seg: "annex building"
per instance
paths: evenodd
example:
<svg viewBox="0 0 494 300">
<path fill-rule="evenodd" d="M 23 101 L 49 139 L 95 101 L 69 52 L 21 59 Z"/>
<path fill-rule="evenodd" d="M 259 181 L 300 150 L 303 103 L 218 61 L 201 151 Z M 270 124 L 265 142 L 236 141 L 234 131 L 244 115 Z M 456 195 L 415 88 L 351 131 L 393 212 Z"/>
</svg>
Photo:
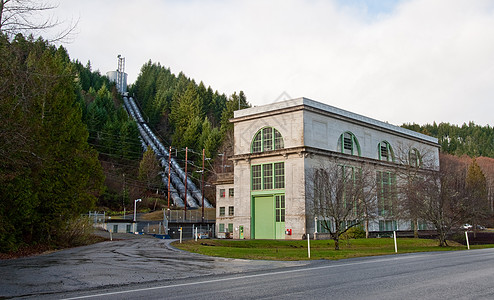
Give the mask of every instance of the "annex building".
<svg viewBox="0 0 494 300">
<path fill-rule="evenodd" d="M 306 197 L 310 170 L 321 165 L 337 164 L 351 169 L 357 164 L 364 162 L 376 169 L 374 175 L 379 178 L 378 183 L 383 190 L 393 184 L 393 172 L 401 163 L 397 157 L 398 151 L 406 151 L 409 159 L 413 163 L 420 164 L 427 153 L 430 168 L 439 170 L 439 146 L 438 139 L 305 98 L 298 98 L 236 111 L 232 120 L 234 124 L 234 155 L 229 158 L 234 163 L 233 174 L 223 174 L 217 188 L 217 209 L 216 232 L 235 238 L 258 239 L 301 239 L 304 234 L 323 231 L 309 210 L 311 200 Z M 413 225 L 408 221 L 401 221 L 391 218 L 389 214 L 376 212 L 377 217 L 371 222 L 370 231 L 398 230 L 408 230 Z M 376 210 L 390 209 L 379 206 Z"/>
</svg>

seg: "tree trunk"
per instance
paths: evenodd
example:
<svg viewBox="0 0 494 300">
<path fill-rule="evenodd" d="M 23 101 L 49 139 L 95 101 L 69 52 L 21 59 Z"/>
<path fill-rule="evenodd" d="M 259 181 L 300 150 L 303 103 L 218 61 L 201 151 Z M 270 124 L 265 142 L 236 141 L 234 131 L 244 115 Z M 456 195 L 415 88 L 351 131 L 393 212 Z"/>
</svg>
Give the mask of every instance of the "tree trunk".
<svg viewBox="0 0 494 300">
<path fill-rule="evenodd" d="M 439 245 L 440 247 L 444 247 L 448 246 L 446 238 L 446 232 L 443 230 L 439 229 L 438 231 Z"/>
<path fill-rule="evenodd" d="M 365 223 L 366 239 L 369 238 L 369 219 L 367 218 Z"/>
<path fill-rule="evenodd" d="M 335 250 L 339 250 L 339 238 L 334 238 L 335 244 Z"/>
</svg>

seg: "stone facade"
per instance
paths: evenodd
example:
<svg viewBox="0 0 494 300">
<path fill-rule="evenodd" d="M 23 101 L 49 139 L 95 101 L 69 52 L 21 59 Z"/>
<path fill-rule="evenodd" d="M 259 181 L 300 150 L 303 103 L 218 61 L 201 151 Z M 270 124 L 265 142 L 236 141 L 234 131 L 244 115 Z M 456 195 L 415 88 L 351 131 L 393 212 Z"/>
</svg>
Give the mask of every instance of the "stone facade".
<svg viewBox="0 0 494 300">
<path fill-rule="evenodd" d="M 414 149 L 422 156 L 429 159 L 428 165 L 433 169 L 439 169 L 439 147 L 437 139 L 343 110 L 305 98 L 299 98 L 236 111 L 233 119 L 234 127 L 234 155 L 231 159 L 234 163 L 233 187 L 235 192 L 233 199 L 217 197 L 217 227 L 220 222 L 231 222 L 233 226 L 233 238 L 240 238 L 241 228 L 244 238 L 263 238 L 300 239 L 304 234 L 314 232 L 314 221 L 307 210 L 310 205 L 306 196 L 306 183 L 310 169 L 319 165 L 329 164 L 333 160 L 350 164 L 364 161 L 370 163 L 377 169 L 393 169 L 398 165 L 396 161 L 383 160 L 383 155 L 390 155 L 379 148 L 386 144 L 396 152 Z M 219 206 L 224 207 L 227 215 L 230 200 L 233 200 L 234 216 L 220 216 Z M 346 134 L 355 141 L 354 153 L 347 153 L 346 142 L 351 140 L 342 134 Z M 229 189 L 232 183 L 217 185 L 218 196 L 220 189 Z M 379 229 L 374 223 L 373 230 Z"/>
</svg>

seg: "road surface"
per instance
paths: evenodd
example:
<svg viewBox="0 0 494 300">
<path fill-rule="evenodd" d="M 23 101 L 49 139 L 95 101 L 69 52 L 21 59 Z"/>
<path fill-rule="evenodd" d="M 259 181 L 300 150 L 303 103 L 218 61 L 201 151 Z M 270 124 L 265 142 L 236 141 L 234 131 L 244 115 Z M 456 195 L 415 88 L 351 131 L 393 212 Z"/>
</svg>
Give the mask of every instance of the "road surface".
<svg viewBox="0 0 494 300">
<path fill-rule="evenodd" d="M 422 253 L 353 259 L 338 261 L 316 261 L 306 266 L 242 274 L 204 277 L 199 279 L 175 280 L 171 282 L 138 285 L 124 288 L 109 289 L 93 292 L 64 295 L 78 299 L 117 299 L 293 299 L 494 299 L 494 249 L 448 252 Z"/>
<path fill-rule="evenodd" d="M 22 296 L 27 298 L 46 299 L 249 299 L 448 299 L 494 299 L 494 249 L 407 254 L 403 254 L 332 261 L 326 260 L 295 262 L 252 261 L 214 258 L 183 252 L 168 246 L 167 241 L 143 239 L 137 240 L 101 243 L 102 248 L 83 247 L 32 258 L 0 262 L 0 297 Z"/>
<path fill-rule="evenodd" d="M 24 297 L 31 296 L 36 299 L 46 294 L 46 299 L 61 298 L 64 293 L 72 291 L 83 291 L 111 287 L 123 287 L 134 284 L 160 282 L 202 276 L 210 277 L 214 275 L 231 274 L 263 270 L 269 270 L 307 264 L 307 262 L 254 261 L 222 258 L 216 258 L 185 252 L 170 246 L 170 240 L 162 240 L 145 235 L 119 234 L 113 234 L 113 239 L 122 239 L 87 246 L 74 248 L 42 255 L 11 260 L 0 260 L 0 299 L 12 297 Z"/>
</svg>

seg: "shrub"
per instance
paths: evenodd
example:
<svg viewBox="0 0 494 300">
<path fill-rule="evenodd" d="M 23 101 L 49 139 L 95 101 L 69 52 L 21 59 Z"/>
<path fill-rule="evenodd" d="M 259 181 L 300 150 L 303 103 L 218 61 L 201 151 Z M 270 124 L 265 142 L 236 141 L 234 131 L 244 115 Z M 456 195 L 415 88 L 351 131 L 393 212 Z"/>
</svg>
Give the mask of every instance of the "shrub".
<svg viewBox="0 0 494 300">
<path fill-rule="evenodd" d="M 358 226 L 354 226 L 346 231 L 342 236 L 343 239 L 352 239 L 365 238 L 365 231 L 362 227 Z"/>
<path fill-rule="evenodd" d="M 93 236 L 94 228 L 91 221 L 86 215 L 82 217 L 71 220 L 62 229 L 58 230 L 55 238 L 55 242 L 57 246 L 62 248 L 80 246 L 84 245 L 91 244 L 94 238 Z"/>
</svg>

